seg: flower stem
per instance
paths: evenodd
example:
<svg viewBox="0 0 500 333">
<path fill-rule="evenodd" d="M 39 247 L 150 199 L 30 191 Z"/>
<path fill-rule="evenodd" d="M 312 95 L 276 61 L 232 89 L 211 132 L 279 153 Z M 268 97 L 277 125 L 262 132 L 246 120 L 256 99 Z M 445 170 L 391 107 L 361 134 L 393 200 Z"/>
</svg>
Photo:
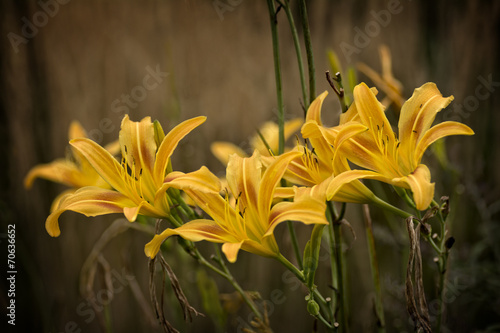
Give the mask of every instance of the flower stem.
<svg viewBox="0 0 500 333">
<path fill-rule="evenodd" d="M 310 31 L 306 6 L 305 0 L 301 0 L 299 3 L 299 7 L 304 35 L 308 67 L 309 79 L 309 104 L 313 102 L 316 96 L 315 89 L 315 70 L 314 61 Z"/>
<path fill-rule="evenodd" d="M 286 222 L 290 235 L 291 241 L 296 259 L 299 267 L 301 269 L 303 269 L 303 265 L 301 253 L 299 247 L 297 238 L 293 223 L 292 221 L 288 221 Z"/>
<path fill-rule="evenodd" d="M 274 0 L 267 0 L 269 12 L 271 29 L 273 49 L 273 54 L 275 74 L 276 88 L 278 108 L 279 141 L 279 147 L 278 154 L 281 155 L 284 151 L 284 114 L 283 95 L 282 91 L 281 68 L 280 62 L 279 43 L 277 29 L 277 23 L 276 10 Z"/>
<path fill-rule="evenodd" d="M 288 19 L 293 40 L 298 64 L 301 84 L 303 102 L 308 103 L 306 82 L 305 81 L 305 77 L 301 50 L 300 43 L 296 27 L 294 22 L 293 15 L 290 8 L 289 0 L 280 1 L 278 0 L 277 1 L 284 9 Z"/>
<path fill-rule="evenodd" d="M 278 34 L 277 31 L 277 23 L 276 10 L 274 0 L 267 0 L 269 12 L 273 47 L 273 54 L 275 74 L 276 88 L 278 108 L 279 143 L 278 155 L 284 154 L 284 145 L 285 141 L 284 130 L 284 110 L 282 86 L 281 71 Z M 292 223 L 288 220 L 287 224 L 290 234 L 296 258 L 299 263 L 300 267 L 302 267 L 301 257 L 294 227 Z"/>
<path fill-rule="evenodd" d="M 413 215 L 409 213 L 398 208 L 375 196 L 372 200 L 375 204 L 382 208 L 391 212 L 401 217 L 406 218 L 407 218 Z"/>
<path fill-rule="evenodd" d="M 252 311 L 259 319 L 263 320 L 264 318 L 258 309 L 253 301 L 248 295 L 241 287 L 235 279 L 229 270 L 222 256 L 218 245 L 214 244 L 214 246 L 216 253 L 216 257 L 215 259 L 225 273 L 224 277 L 229 281 L 242 297 L 247 305 L 249 306 Z"/>
<path fill-rule="evenodd" d="M 368 246 L 368 251 L 370 259 L 371 272 L 375 290 L 375 311 L 377 318 L 377 322 L 378 332 L 385 332 L 385 319 L 382 300 L 382 295 L 379 272 L 378 266 L 378 262 L 376 254 L 375 244 L 372 225 L 369 208 L 368 204 L 364 204 L 363 206 L 365 218 L 365 229 L 367 238 Z"/>
<path fill-rule="evenodd" d="M 262 321 L 264 318 L 253 301 L 234 278 L 221 256 L 218 246 L 214 244 L 216 249 L 216 261 L 222 269 L 222 270 L 216 267 L 206 259 L 204 257 L 193 242 L 189 241 L 185 241 L 186 245 L 184 248 L 187 252 L 203 266 L 204 266 L 226 279 L 241 296 L 245 302 L 256 316 Z M 189 215 L 190 219 L 196 218 L 196 213 L 185 203 L 180 195 L 177 199 L 178 204 L 177 209 L 180 209 Z M 182 220 L 175 210 L 172 210 L 169 219 L 177 228 L 182 224 Z"/>
<path fill-rule="evenodd" d="M 280 253 L 280 254 L 274 258 L 282 264 L 300 280 L 303 284 L 307 286 L 304 274 L 287 259 Z M 321 318 L 318 317 L 321 321 L 326 320 L 325 317 L 328 318 L 332 315 L 329 309 L 328 302 L 321 294 L 317 288 L 313 288 L 310 292 L 313 293 L 315 299 L 319 300 L 319 304 L 322 314 L 323 312 L 323 317 Z M 326 325 L 330 328 L 332 328 L 331 324 Z"/>
<path fill-rule="evenodd" d="M 432 205 L 439 208 L 437 214 L 441 227 L 440 252 L 437 253 L 440 255 L 438 264 L 439 274 L 438 295 L 439 293 L 439 305 L 437 321 L 437 327 L 436 331 L 439 333 L 441 330 L 444 320 L 444 295 L 446 286 L 447 278 L 446 280 L 447 273 L 447 269 L 449 250 L 446 246 L 446 230 L 445 217 L 444 219 L 438 204 L 433 200 Z"/>
<path fill-rule="evenodd" d="M 337 292 L 336 296 L 339 316 L 338 318 L 339 324 L 339 328 L 341 332 L 348 332 L 348 303 L 347 290 L 345 282 L 345 264 L 342 249 L 342 243 L 341 226 L 340 221 L 343 217 L 337 214 L 333 202 L 328 201 L 328 205 L 329 215 L 331 220 L 329 224 L 329 239 L 331 243 L 331 248 L 333 251 L 329 254 L 334 257 L 331 259 L 332 265 L 332 284 L 335 280 Z"/>
</svg>

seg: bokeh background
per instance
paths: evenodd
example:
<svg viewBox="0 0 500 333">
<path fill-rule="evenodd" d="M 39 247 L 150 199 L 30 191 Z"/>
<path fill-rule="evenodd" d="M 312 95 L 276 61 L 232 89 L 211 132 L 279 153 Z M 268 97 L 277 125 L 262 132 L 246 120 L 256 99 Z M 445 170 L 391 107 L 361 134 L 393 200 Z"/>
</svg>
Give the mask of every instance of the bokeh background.
<svg viewBox="0 0 500 333">
<path fill-rule="evenodd" d="M 62 1 L 48 9 L 52 14 L 44 21 L 42 4 L 56 1 L 2 1 L 0 5 L 2 45 L 0 56 L 0 115 L 1 189 L 0 196 L 2 275 L 6 273 L 6 224 L 16 224 L 16 328 L 20 332 L 105 332 L 105 321 L 116 332 L 161 332 L 149 303 L 148 268 L 142 247 L 151 237 L 130 229 L 113 238 L 101 253 L 116 278 L 114 300 L 95 311 L 79 292 L 82 266 L 102 234 L 118 216 L 87 218 L 70 212 L 61 217 L 62 236 L 52 239 L 43 228 L 53 198 L 65 188 L 40 179 L 27 191 L 22 180 L 32 166 L 62 157 L 68 152 L 67 131 L 71 120 L 79 120 L 94 140 L 104 144 L 116 139 L 123 111 L 117 111 L 114 102 L 143 84 L 144 77 L 153 69 L 169 74 L 159 78 L 157 87 L 129 105 L 128 112 L 134 121 L 150 115 L 169 129 L 182 120 L 204 114 L 209 119 L 182 142 L 174 157 L 174 170 L 192 171 L 204 164 L 221 176 L 225 168 L 210 154 L 210 143 L 218 140 L 229 141 L 248 149 L 249 139 L 263 122 L 276 119 L 276 102 L 271 40 L 267 4 L 263 1 L 193 0 L 175 1 Z M 445 96 L 455 95 L 454 103 L 437 117 L 441 120 L 460 120 L 474 129 L 474 137 L 452 137 L 445 140 L 447 160 L 439 160 L 434 153 L 425 155 L 437 185 L 436 196 L 447 195 L 451 198 L 450 232 L 455 238 L 448 275 L 446 326 L 449 332 L 495 331 L 500 329 L 500 177 L 499 166 L 500 112 L 499 34 L 500 3 L 495 1 L 377 1 L 359 0 L 350 2 L 330 1 L 307 1 L 317 75 L 317 93 L 330 89 L 323 75 L 329 67 L 325 51 L 335 50 L 344 66 L 355 66 L 360 60 L 380 72 L 379 45 L 386 44 L 393 53 L 393 75 L 403 83 L 405 99 L 411 96 L 414 88 L 433 80 Z M 262 300 L 267 300 L 271 327 L 277 332 L 308 332 L 314 330 L 313 318 L 306 313 L 303 291 L 271 260 L 243 253 L 231 268 L 246 290 L 258 290 Z M 407 237 L 403 221 L 393 216 L 390 221 L 376 209 L 372 209 L 389 332 L 412 331 L 404 305 L 404 275 L 407 256 Z M 348 217 L 357 235 L 356 240 L 346 231 L 351 331 L 374 331 L 373 290 L 359 205 L 348 205 Z M 278 15 L 285 102 L 287 118 L 302 116 L 300 85 L 294 49 L 284 11 Z M 193 261 L 177 250 L 172 240 L 172 254 L 168 258 L 192 304 L 203 312 L 197 282 L 199 274 Z M 374 14 L 393 6 L 401 9 L 351 56 L 342 51 L 342 42 L 355 46 L 356 34 L 374 20 Z M 231 311 L 222 331 L 235 332 L 248 317 L 248 308 L 239 307 L 229 284 L 214 277 Z M 216 327 L 209 317 L 197 317 L 192 324 L 183 324 L 178 307 L 169 300 L 165 316 L 184 332 L 216 331 Z M 422 245 L 427 302 L 435 300 L 436 269 L 430 247 Z M 332 126 L 341 109 L 338 102 L 331 93 L 323 108 Z M 277 236 L 283 252 L 293 256 L 285 227 L 277 228 Z M 330 272 L 326 260 L 318 276 L 318 286 L 326 291 Z M 2 327 L 6 325 L 6 279 L 1 280 Z M 102 280 L 105 269 L 97 270 L 94 295 L 105 289 Z M 310 228 L 297 226 L 301 245 L 309 238 Z M 36 30 L 24 30 L 30 37 L 19 43 L 26 21 L 37 24 Z M 391 198 L 395 197 L 387 187 L 380 187 Z M 298 8 L 292 0 L 295 16 L 298 22 Z M 360 73 L 358 79 L 372 83 Z M 213 249 L 202 244 L 207 253 Z"/>
</svg>

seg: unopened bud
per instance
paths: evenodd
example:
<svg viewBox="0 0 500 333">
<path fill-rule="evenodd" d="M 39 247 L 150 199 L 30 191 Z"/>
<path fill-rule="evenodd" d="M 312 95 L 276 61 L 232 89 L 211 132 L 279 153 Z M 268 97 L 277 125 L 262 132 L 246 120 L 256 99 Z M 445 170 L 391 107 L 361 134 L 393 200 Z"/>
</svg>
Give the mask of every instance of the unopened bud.
<svg viewBox="0 0 500 333">
<path fill-rule="evenodd" d="M 309 313 L 313 316 L 317 316 L 319 314 L 320 308 L 317 302 L 312 299 L 310 299 L 307 304 L 307 309 Z"/>
</svg>

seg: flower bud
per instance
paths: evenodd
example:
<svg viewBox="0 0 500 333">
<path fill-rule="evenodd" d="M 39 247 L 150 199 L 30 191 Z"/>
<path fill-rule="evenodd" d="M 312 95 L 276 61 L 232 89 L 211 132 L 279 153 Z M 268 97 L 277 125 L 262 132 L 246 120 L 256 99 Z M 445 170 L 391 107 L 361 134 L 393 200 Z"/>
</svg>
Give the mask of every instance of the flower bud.
<svg viewBox="0 0 500 333">
<path fill-rule="evenodd" d="M 312 316 L 316 316 L 319 314 L 320 308 L 317 302 L 310 298 L 307 304 L 307 310 Z"/>
</svg>

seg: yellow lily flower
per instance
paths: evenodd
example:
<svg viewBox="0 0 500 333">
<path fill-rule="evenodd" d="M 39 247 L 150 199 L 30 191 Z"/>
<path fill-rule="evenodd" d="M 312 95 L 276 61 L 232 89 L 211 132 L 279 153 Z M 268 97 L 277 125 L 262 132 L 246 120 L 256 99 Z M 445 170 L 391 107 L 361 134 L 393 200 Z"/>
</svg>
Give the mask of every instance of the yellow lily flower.
<svg viewBox="0 0 500 333">
<path fill-rule="evenodd" d="M 71 153 L 64 159 L 57 159 L 50 163 L 37 165 L 29 171 L 24 180 L 24 186 L 28 189 L 32 187 L 33 183 L 36 178 L 42 178 L 69 186 L 71 189 L 64 191 L 55 198 L 52 205 L 51 212 L 57 207 L 62 197 L 68 194 L 73 193 L 79 188 L 86 186 L 95 186 L 103 188 L 110 188 L 109 184 L 105 182 L 83 156 L 75 149 L 71 146 Z M 87 134 L 79 122 L 74 121 L 70 124 L 68 136 L 70 140 L 78 138 L 86 138 Z M 118 140 L 105 147 L 110 154 L 115 155 L 120 151 Z"/>
<path fill-rule="evenodd" d="M 235 154 L 242 157 L 249 157 L 240 147 L 228 142 L 213 142 L 211 145 L 211 150 L 215 157 L 225 165 L 227 165 L 229 160 L 230 155 Z M 259 130 L 269 146 L 274 153 L 278 153 L 279 143 L 279 129 L 277 124 L 271 121 L 265 123 Z M 250 147 L 254 150 L 258 150 L 262 156 L 271 156 L 269 150 L 257 133 L 250 138 Z M 301 119 L 297 118 L 284 123 L 284 131 L 285 141 L 294 133 L 299 129 L 303 122 Z"/>
<path fill-rule="evenodd" d="M 191 221 L 175 229 L 167 229 L 160 234 L 155 236 L 145 247 L 145 254 L 152 258 L 157 254 L 162 243 L 170 236 L 177 235 L 194 242 L 204 240 L 217 243 L 223 243 L 222 250 L 230 262 L 236 262 L 239 249 L 267 257 L 278 257 L 280 253 L 273 233 L 276 226 L 283 221 L 292 220 L 300 221 L 306 224 L 327 224 L 325 213 L 326 206 L 323 195 L 314 188 L 295 188 L 296 193 L 294 202 L 281 202 L 272 206 L 275 190 L 289 163 L 302 153 L 296 152 L 290 152 L 277 157 L 262 175 L 262 165 L 259 152 L 255 151 L 251 157 L 244 158 L 234 154 L 230 157 L 226 175 L 230 190 L 236 199 L 233 205 L 228 199 L 228 194 L 224 199 L 219 193 L 219 189 L 208 190 L 205 184 L 191 181 L 188 177 L 170 180 L 169 185 L 183 190 L 214 220 L 202 219 Z M 176 174 L 171 177 L 176 178 Z"/>
<path fill-rule="evenodd" d="M 339 185 L 352 180 L 362 178 L 379 180 L 402 188 L 411 189 L 417 209 L 424 210 L 428 207 L 434 196 L 434 183 L 430 183 L 431 175 L 427 166 L 420 163 L 426 149 L 435 141 L 448 135 L 474 135 L 473 131 L 466 125 L 456 122 L 447 121 L 431 127 L 437 113 L 444 108 L 453 100 L 453 96 L 444 98 L 434 83 L 427 83 L 415 90 L 411 98 L 403 104 L 399 121 L 399 140 L 393 131 L 382 106 L 375 96 L 376 92 L 368 88 L 365 84 L 361 83 L 354 88 L 354 102 L 346 113 L 341 116 L 341 126 L 349 126 L 352 122 L 362 124 L 366 130 L 346 140 L 335 137 L 335 131 L 324 129 L 325 137 L 330 144 L 340 148 L 340 153 L 345 155 L 350 161 L 367 170 L 354 170 L 345 172 L 334 179 L 330 185 L 329 190 L 335 192 Z"/>
<path fill-rule="evenodd" d="M 365 186 L 360 181 L 352 182 L 343 186 L 333 194 L 326 192 L 329 184 L 336 176 L 350 169 L 346 159 L 340 154 L 336 154 L 335 150 L 329 142 L 325 139 L 324 134 L 321 117 L 321 111 L 322 105 L 328 93 L 325 91 L 312 102 L 307 112 L 306 118 L 306 122 L 302 127 L 301 132 L 303 137 L 308 140 L 313 149 L 310 149 L 306 146 L 298 146 L 296 150 L 304 152 L 291 162 L 284 176 L 285 179 L 294 184 L 306 186 L 311 186 L 318 185 L 318 189 L 326 193 L 326 199 L 341 202 L 366 203 L 371 202 L 376 199 L 375 195 Z M 341 131 L 341 136 L 347 138 L 360 132 L 366 129 L 362 126 L 354 124 Z M 264 158 L 264 163 L 267 164 L 272 160 L 269 158 Z"/>
<path fill-rule="evenodd" d="M 95 187 L 83 187 L 74 193 L 63 197 L 57 209 L 47 218 L 46 227 L 49 234 L 55 237 L 60 234 L 58 219 L 61 214 L 68 210 L 91 216 L 122 212 L 129 221 L 135 221 L 138 214 L 159 218 L 168 217 L 170 210 L 168 197 L 165 193 L 169 185 L 163 183 L 168 173 L 171 155 L 181 139 L 206 120 L 206 117 L 198 117 L 187 120 L 175 127 L 163 139 L 163 130 L 156 131 L 150 117 L 146 117 L 139 122 L 132 122 L 126 114 L 122 122 L 119 136 L 122 158 L 121 164 L 106 150 L 90 139 L 84 138 L 78 138 L 71 140 L 70 144 L 83 156 L 112 189 L 106 189 Z"/>
</svg>

